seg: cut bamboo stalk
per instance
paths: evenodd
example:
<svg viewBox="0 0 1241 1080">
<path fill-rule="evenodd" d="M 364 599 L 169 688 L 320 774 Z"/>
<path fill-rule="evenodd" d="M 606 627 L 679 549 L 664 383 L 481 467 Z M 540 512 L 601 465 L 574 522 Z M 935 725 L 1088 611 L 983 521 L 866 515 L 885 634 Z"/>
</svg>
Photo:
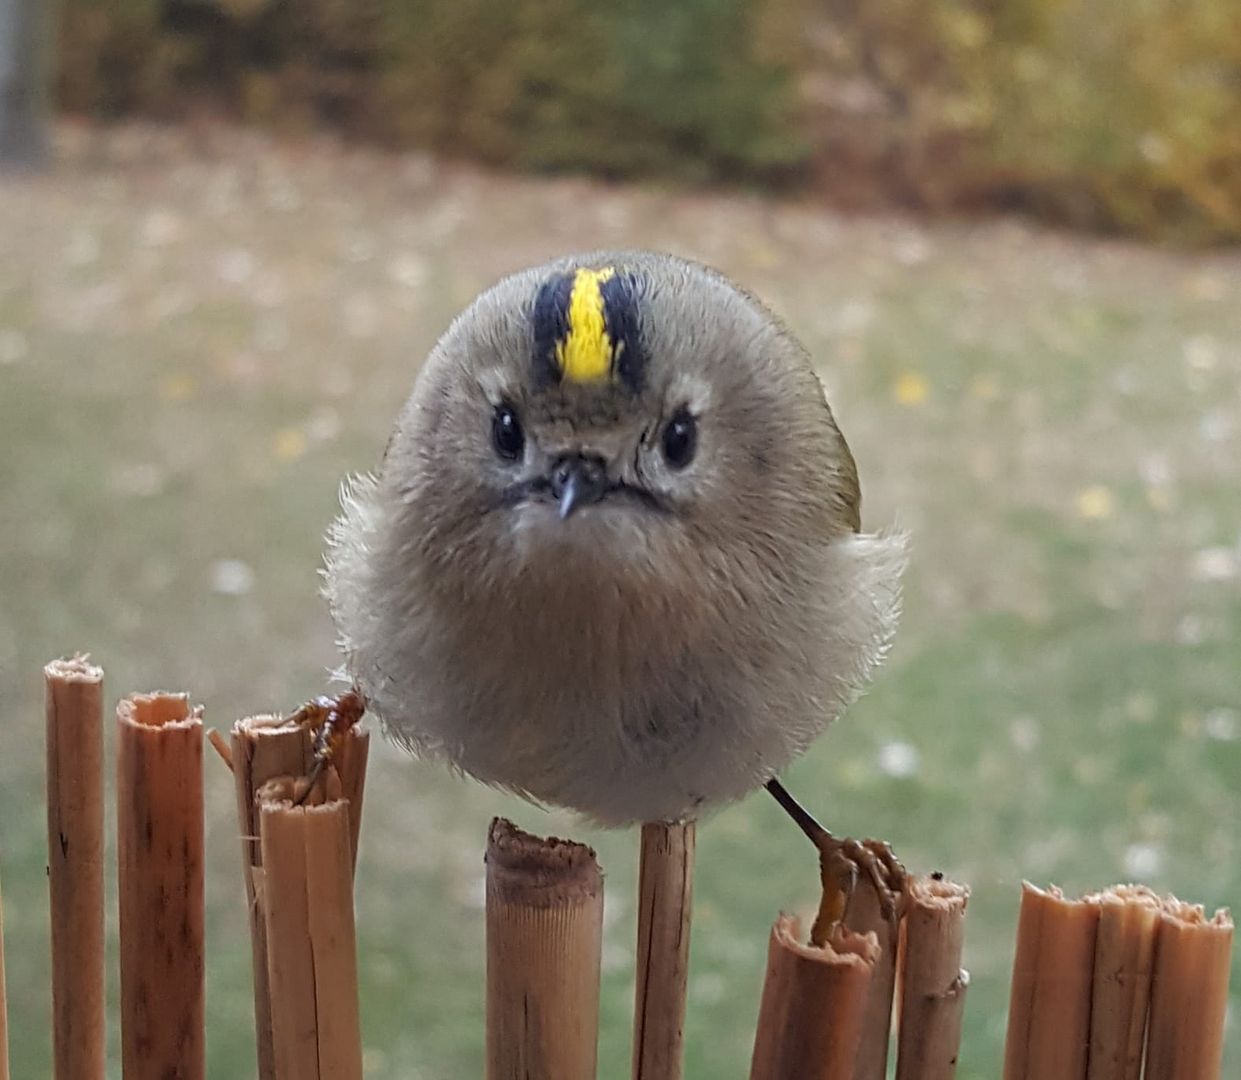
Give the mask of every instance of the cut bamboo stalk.
<svg viewBox="0 0 1241 1080">
<path fill-rule="evenodd" d="M 261 802 L 260 827 L 274 1075 L 284 1080 L 362 1080 L 362 1053 L 358 1003 L 356 941 L 352 888 L 353 867 L 349 807 L 342 799 L 315 806 L 294 806 L 290 800 Z"/>
<path fill-rule="evenodd" d="M 1014 963 L 1003 1080 L 1085 1080 L 1089 1042 L 1093 970 L 1099 905 L 1088 900 L 1069 901 L 1054 887 L 1045 892 L 1026 882 L 1023 886 Z"/>
<path fill-rule="evenodd" d="M 229 760 L 233 773 L 251 937 L 257 1055 L 260 1080 L 275 1080 L 268 970 L 267 934 L 262 895 L 262 856 L 259 834 L 258 791 L 276 778 L 305 776 L 314 765 L 313 731 L 275 715 L 261 715 L 238 720 L 231 729 Z M 347 796 L 352 866 L 356 865 L 370 733 L 356 726 L 350 732 L 324 786 L 333 797 Z"/>
<path fill-rule="evenodd" d="M 258 1071 L 260 1080 L 276 1080 L 272 1041 L 272 1022 L 268 967 L 267 931 L 260 891 L 262 883 L 262 860 L 257 792 L 267 782 L 277 777 L 302 775 L 309 770 L 312 756 L 310 740 L 306 732 L 295 724 L 286 724 L 280 716 L 258 716 L 243 719 L 234 724 L 231 734 L 231 758 L 242 847 L 243 875 L 250 926 Z"/>
<path fill-rule="evenodd" d="M 121 970 L 122 1056 L 124 1080 L 202 1080 L 205 1073 L 204 1008 L 204 902 L 202 748 L 201 708 L 191 708 L 185 694 L 158 694 L 129 696 L 118 704 L 117 809 Z"/>
<path fill-rule="evenodd" d="M 1101 904 L 1096 943 L 1092 999 L 1088 1080 L 1140 1080 L 1156 931 L 1160 912 L 1160 898 L 1143 886 L 1121 886 L 1112 887 L 1089 898 Z"/>
<path fill-rule="evenodd" d="M 359 726 L 353 726 L 333 761 L 333 768 L 340 780 L 340 797 L 347 802 L 349 827 L 351 862 L 351 872 L 356 872 L 360 841 L 360 834 L 370 742 L 369 731 Z"/>
<path fill-rule="evenodd" d="M 590 1080 L 596 1073 L 603 896 L 602 876 L 593 851 L 586 846 L 553 838 L 542 839 L 524 832 L 502 819 L 495 819 L 490 826 L 486 856 L 487 1018 L 487 1080 Z"/>
<path fill-rule="evenodd" d="M 857 934 L 874 934 L 879 951 L 871 976 L 853 1080 L 884 1080 L 887 1074 L 894 990 L 896 975 L 896 958 L 900 925 L 896 917 L 888 918 L 883 915 L 878 894 L 869 879 L 858 882 L 849 903 L 842 923 Z"/>
<path fill-rule="evenodd" d="M 961 966 L 969 888 L 937 877 L 917 877 L 910 882 L 903 926 L 901 994 L 896 1080 L 951 1080 L 956 1074 L 966 993 L 970 978 Z"/>
<path fill-rule="evenodd" d="M 10 1080 L 8 1046 L 7 1021 L 7 1003 L 4 956 L 4 935 L 3 896 L 0 890 L 0 1080 Z"/>
<path fill-rule="evenodd" d="M 1165 899 L 1156 931 L 1145 1074 L 1146 1080 L 1216 1080 L 1220 1078 L 1234 921 L 1225 909 L 1208 918 L 1201 906 Z"/>
<path fill-rule="evenodd" d="M 641 832 L 635 1002 L 632 1059 L 632 1080 L 681 1080 L 692 901 L 692 878 L 695 848 L 695 823 L 644 823 Z"/>
<path fill-rule="evenodd" d="M 839 925 L 831 930 L 823 947 L 801 944 L 799 919 L 782 913 L 772 928 L 750 1076 L 751 1080 L 850 1080 L 854 1076 L 867 1005 L 870 980 L 879 956 L 879 946 L 873 934 L 859 935 Z"/>
<path fill-rule="evenodd" d="M 44 669 L 45 684 L 48 874 L 50 895 L 53 1027 L 53 1075 L 59 1080 L 103 1080 L 105 1070 L 104 834 L 103 779 L 103 671 L 81 655 L 51 662 Z"/>
</svg>

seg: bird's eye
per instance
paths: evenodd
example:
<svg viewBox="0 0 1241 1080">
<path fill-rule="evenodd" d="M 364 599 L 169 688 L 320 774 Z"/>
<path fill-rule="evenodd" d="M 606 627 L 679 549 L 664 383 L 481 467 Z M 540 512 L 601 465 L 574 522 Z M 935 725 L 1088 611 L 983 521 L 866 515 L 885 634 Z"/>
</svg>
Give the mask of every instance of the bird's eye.
<svg viewBox="0 0 1241 1080">
<path fill-rule="evenodd" d="M 494 411 L 492 425 L 492 436 L 495 449 L 499 456 L 508 460 L 515 460 L 521 455 L 524 447 L 524 435 L 515 410 L 507 405 L 499 405 Z"/>
<path fill-rule="evenodd" d="M 697 444 L 697 427 L 695 417 L 683 406 L 672 418 L 665 427 L 662 438 L 662 445 L 664 456 L 671 467 L 678 470 L 687 467 L 694 458 Z"/>
</svg>

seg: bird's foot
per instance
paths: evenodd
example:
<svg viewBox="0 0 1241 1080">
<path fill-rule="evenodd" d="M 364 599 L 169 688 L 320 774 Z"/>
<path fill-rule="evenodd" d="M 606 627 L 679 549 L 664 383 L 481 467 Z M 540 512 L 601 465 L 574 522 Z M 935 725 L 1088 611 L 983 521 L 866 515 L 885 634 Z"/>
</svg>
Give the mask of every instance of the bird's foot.
<svg viewBox="0 0 1241 1080">
<path fill-rule="evenodd" d="M 833 928 L 845 918 L 849 904 L 860 882 L 868 883 L 875 893 L 882 917 L 892 922 L 897 918 L 906 880 L 906 872 L 887 842 L 871 839 L 837 838 L 823 829 L 822 835 L 814 839 L 819 850 L 822 894 L 819 910 L 810 934 L 811 944 L 819 946 L 825 944 Z"/>
<path fill-rule="evenodd" d="M 849 904 L 859 883 L 864 881 L 874 889 L 881 915 L 890 922 L 897 918 L 906 883 L 906 872 L 887 842 L 870 839 L 837 838 L 825 828 L 791 796 L 779 781 L 773 777 L 766 785 L 767 789 L 818 849 L 823 893 L 819 911 L 811 932 L 811 944 L 822 947 L 831 932 L 846 916 Z"/>
<path fill-rule="evenodd" d="M 288 717 L 287 722 L 294 723 L 308 731 L 312 735 L 314 759 L 310 772 L 297 782 L 295 805 L 303 805 L 319 783 L 327 768 L 334 763 L 350 730 L 359 723 L 366 709 L 366 700 L 359 690 L 353 688 L 334 698 L 318 697 L 304 704 Z"/>
</svg>

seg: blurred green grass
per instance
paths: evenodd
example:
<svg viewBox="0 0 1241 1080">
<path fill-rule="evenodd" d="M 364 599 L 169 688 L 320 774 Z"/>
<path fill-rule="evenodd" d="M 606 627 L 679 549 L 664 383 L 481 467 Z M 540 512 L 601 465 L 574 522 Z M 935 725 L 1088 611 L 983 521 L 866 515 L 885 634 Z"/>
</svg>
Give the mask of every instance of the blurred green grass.
<svg viewBox="0 0 1241 1080">
<path fill-rule="evenodd" d="M 998 1076 L 1018 886 L 1023 877 L 1079 891 L 1134 877 L 1212 906 L 1241 897 L 1237 823 L 1241 784 L 1241 256 L 1189 256 L 1033 231 L 1010 223 L 974 226 L 835 216 L 796 205 L 568 180 L 508 179 L 431 162 L 214 130 L 207 147 L 185 132 L 62 130 L 59 167 L 45 179 L 4 179 L 1 194 L 0 355 L 0 669 L 5 710 L 0 732 L 0 872 L 4 887 L 14 1076 L 49 1075 L 49 1022 L 40 667 L 51 656 L 86 648 L 108 669 L 108 696 L 155 687 L 188 688 L 221 728 L 241 714 L 287 707 L 319 690 L 336 656 L 317 586 L 321 539 L 343 474 L 375 464 L 394 414 L 434 336 L 476 291 L 504 272 L 566 250 L 612 245 L 660 246 L 717 264 L 772 303 L 814 350 L 861 470 L 870 527 L 899 520 L 915 537 L 904 624 L 893 657 L 872 691 L 790 772 L 788 783 L 839 831 L 889 837 L 908 863 L 971 882 L 965 1080 Z M 608 876 L 600 1076 L 627 1076 L 636 848 L 632 834 L 599 834 L 383 749 L 376 753 L 357 885 L 368 1077 L 451 1079 L 479 1074 L 482 1043 L 482 841 L 490 814 L 595 843 Z M 745 1075 L 769 928 L 776 911 L 814 903 L 817 868 L 770 801 L 756 796 L 709 819 L 699 832 L 686 1075 Z M 248 943 L 228 782 L 222 766 L 208 760 L 209 1075 L 224 1080 L 252 1074 Z M 1232 1025 L 1227 1060 L 1241 1062 L 1241 1037 Z"/>
</svg>

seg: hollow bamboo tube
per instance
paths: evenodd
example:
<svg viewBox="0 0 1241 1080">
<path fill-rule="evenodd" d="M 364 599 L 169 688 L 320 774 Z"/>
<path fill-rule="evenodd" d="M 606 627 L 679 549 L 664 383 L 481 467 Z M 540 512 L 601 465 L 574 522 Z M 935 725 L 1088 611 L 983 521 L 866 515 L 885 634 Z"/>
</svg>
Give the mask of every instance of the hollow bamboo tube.
<svg viewBox="0 0 1241 1080">
<path fill-rule="evenodd" d="M 104 834 L 103 779 L 103 671 L 82 656 L 53 661 L 44 667 L 45 689 L 48 873 L 50 897 L 53 1027 L 53 1075 L 59 1080 L 103 1080 L 105 1069 Z"/>
<path fill-rule="evenodd" d="M 358 1002 L 356 941 L 352 888 L 352 847 L 348 806 L 342 799 L 315 806 L 295 806 L 287 800 L 261 802 L 260 827 L 274 1075 L 287 1080 L 362 1080 L 362 1054 Z"/>
<path fill-rule="evenodd" d="M 495 819 L 490 826 L 486 856 L 487 1026 L 487 1080 L 590 1080 L 596 1073 L 603 892 L 602 876 L 593 851 L 582 845 L 553 838 L 542 839 L 523 832 L 504 819 Z"/>
<path fill-rule="evenodd" d="M 1156 933 L 1145 1071 L 1145 1080 L 1217 1080 L 1220 1076 L 1234 922 L 1224 909 L 1208 919 L 1201 906 L 1186 904 L 1171 898 L 1164 901 Z"/>
<path fill-rule="evenodd" d="M 262 855 L 259 834 L 258 792 L 267 782 L 283 777 L 300 777 L 309 772 L 313 764 L 313 735 L 305 728 L 275 715 L 259 715 L 236 721 L 230 734 L 230 753 L 241 842 L 244 881 L 250 925 L 255 1011 L 256 1042 L 260 1080 L 275 1080 L 268 970 L 267 934 L 262 895 Z M 370 734 L 357 726 L 351 730 L 334 765 L 335 778 L 327 786 L 333 796 L 347 797 L 352 866 L 356 861 Z"/>
<path fill-rule="evenodd" d="M 899 928 L 898 919 L 884 917 L 877 892 L 868 879 L 857 884 L 842 921 L 847 928 L 858 934 L 873 934 L 879 950 L 870 979 L 854 1075 L 854 1080 L 884 1080 L 887 1073 Z"/>
<path fill-rule="evenodd" d="M 1087 900 L 1069 901 L 1055 888 L 1045 891 L 1023 882 L 1005 1054 L 1004 1080 L 1080 1080 L 1086 1076 L 1096 932 L 1099 919 L 1099 904 Z"/>
<path fill-rule="evenodd" d="M 3 896 L 0 890 L 0 1080 L 10 1080 L 8 1048 L 7 1021 L 7 1003 L 4 956 L 4 935 Z"/>
<path fill-rule="evenodd" d="M 272 1040 L 272 1022 L 268 970 L 267 932 L 263 906 L 259 897 L 262 880 L 262 860 L 257 792 L 267 782 L 277 777 L 302 775 L 310 768 L 312 753 L 311 743 L 306 731 L 293 724 L 285 724 L 280 716 L 257 716 L 243 719 L 234 724 L 231 734 L 231 756 L 242 849 L 243 873 L 251 935 L 256 1042 L 259 1080 L 276 1080 Z"/>
<path fill-rule="evenodd" d="M 205 1073 L 204 1014 L 204 896 L 201 708 L 191 708 L 184 694 L 158 694 L 129 696 L 118 704 L 117 809 L 121 971 L 122 1058 L 124 1080 L 202 1080 Z"/>
<path fill-rule="evenodd" d="M 692 901 L 692 878 L 696 837 L 694 823 L 645 823 L 641 829 L 636 979 L 632 1061 L 632 1080 L 681 1080 Z"/>
<path fill-rule="evenodd" d="M 354 726 L 335 757 L 333 767 L 340 781 L 340 797 L 346 801 L 348 810 L 351 868 L 351 874 L 355 872 L 359 851 L 360 833 L 370 741 L 369 731 L 360 726 Z"/>
<path fill-rule="evenodd" d="M 1159 897 L 1143 886 L 1116 886 L 1090 897 L 1101 905 L 1095 952 L 1091 1016 L 1088 1080 L 1140 1080 L 1156 931 L 1160 912 Z"/>
<path fill-rule="evenodd" d="M 910 882 L 903 928 L 901 995 L 896 1080 L 951 1080 L 956 1075 L 965 999 L 970 977 L 961 967 L 965 919 L 969 890 L 966 886 L 931 877 L 917 877 Z"/>
<path fill-rule="evenodd" d="M 831 930 L 823 948 L 801 944 L 799 919 L 782 913 L 773 926 L 749 1080 L 850 1080 L 854 1076 L 868 999 L 870 979 L 879 956 L 879 945 L 872 934 L 860 935 L 838 925 Z"/>
</svg>

